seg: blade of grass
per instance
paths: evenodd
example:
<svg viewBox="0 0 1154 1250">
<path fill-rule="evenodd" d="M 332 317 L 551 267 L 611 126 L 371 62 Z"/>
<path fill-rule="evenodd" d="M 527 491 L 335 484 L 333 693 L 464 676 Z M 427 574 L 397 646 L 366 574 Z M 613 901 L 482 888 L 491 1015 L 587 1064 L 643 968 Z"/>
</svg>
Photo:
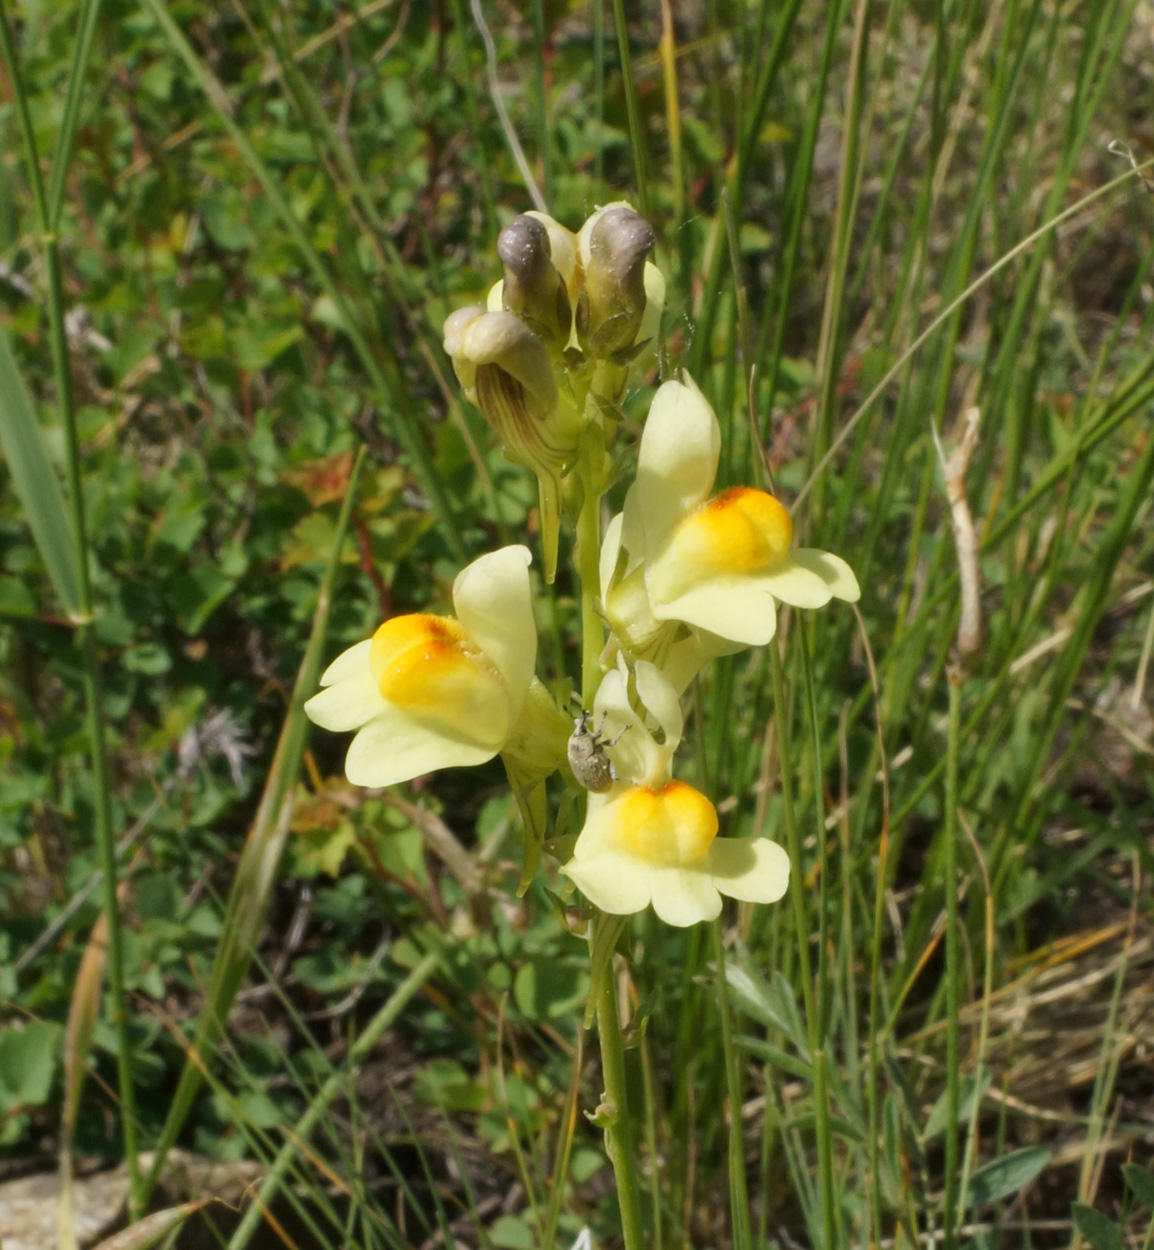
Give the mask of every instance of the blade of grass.
<svg viewBox="0 0 1154 1250">
<path fill-rule="evenodd" d="M 870 0 L 858 0 L 854 22 L 854 39 L 846 92 L 846 114 L 844 123 L 837 207 L 815 370 L 820 386 L 820 394 L 814 410 L 809 443 L 811 459 L 818 459 L 832 436 L 837 382 L 840 374 L 840 328 L 843 311 L 843 295 L 850 256 L 850 245 L 857 204 L 857 168 L 865 95 L 871 5 Z M 824 513 L 824 492 L 819 482 L 810 511 L 811 518 L 820 518 Z"/>
<path fill-rule="evenodd" d="M 61 1118 L 61 1138 L 59 1152 L 60 1193 L 57 1225 L 59 1250 L 76 1250 L 77 1242 L 73 1217 L 73 1183 L 72 1150 L 81 1091 L 86 1071 L 88 1055 L 99 1014 L 107 950 L 107 916 L 102 911 L 92 929 L 80 963 L 70 1004 L 64 1043 L 64 1097 Z"/>
<path fill-rule="evenodd" d="M 46 221 L 54 232 L 59 225 L 63 204 L 67 173 L 70 166 L 84 85 L 84 78 L 99 17 L 101 0 L 83 0 L 79 19 L 72 67 L 69 75 L 67 95 L 51 171 L 46 203 Z"/>
<path fill-rule="evenodd" d="M 504 101 L 498 74 L 498 63 L 496 47 L 484 16 L 481 0 L 470 0 L 471 11 L 485 49 L 489 92 L 508 144 L 527 192 L 538 211 L 548 212 L 548 205 L 537 184 Z"/>
<path fill-rule="evenodd" d="M 551 202 L 554 183 L 553 178 L 545 68 L 545 18 L 543 0 L 532 0 L 532 19 L 533 25 L 535 81 L 534 86 L 540 164 L 542 177 L 542 194 L 547 205 Z"/>
<path fill-rule="evenodd" d="M 640 215 L 647 220 L 651 218 L 648 192 L 646 148 L 633 78 L 628 28 L 624 8 L 624 0 L 613 0 L 613 7 L 619 54 L 619 66 L 626 105 Z"/>
<path fill-rule="evenodd" d="M 328 1078 L 288 1135 L 257 1194 L 228 1243 L 228 1250 L 244 1250 L 256 1231 L 262 1214 L 277 1193 L 289 1168 L 334 1099 L 345 1090 L 348 1076 L 347 1071 L 338 1071 Z M 425 955 L 372 1018 L 350 1049 L 346 1067 L 351 1070 L 370 1054 L 380 1037 L 391 1027 L 405 1007 L 435 972 L 445 953 L 438 947 Z"/>
<path fill-rule="evenodd" d="M 784 348 L 788 306 L 792 297 L 803 229 L 808 217 L 808 196 L 828 80 L 837 48 L 845 0 L 833 0 L 826 12 L 825 38 L 809 111 L 791 176 L 788 198 L 788 230 L 783 233 L 783 242 L 775 267 L 776 306 L 773 316 L 764 319 L 758 358 L 763 359 L 770 325 L 774 326 L 772 345 L 765 373 L 763 409 L 767 423 L 771 418 Z M 762 442 L 766 441 L 768 430 L 761 430 Z"/>
<path fill-rule="evenodd" d="M 802 0 L 787 0 L 787 4 L 779 15 L 772 43 L 759 78 L 753 102 L 746 111 L 739 153 L 729 185 L 735 219 L 741 220 L 746 185 L 771 92 L 784 61 L 789 38 L 793 31 L 801 8 Z M 725 273 L 725 249 L 714 245 L 690 351 L 689 370 L 696 375 L 702 368 L 712 336 L 714 318 L 720 305 L 719 296 Z"/>
<path fill-rule="evenodd" d="M 11 349 L 6 329 L 0 324 L 0 446 L 8 465 L 13 484 L 56 595 L 70 617 L 79 619 L 81 612 L 72 527 L 65 498 L 48 457 L 38 422 Z"/>
<path fill-rule="evenodd" d="M 35 137 L 5 7 L 0 1 L 0 55 L 11 84 L 24 150 L 25 164 L 44 250 L 49 296 L 48 318 L 58 406 L 64 431 L 72 555 L 75 578 L 77 638 L 82 656 L 86 730 L 90 754 L 96 838 L 103 870 L 108 937 L 107 970 L 117 1046 L 117 1061 L 123 1143 L 130 1182 L 129 1213 L 134 1218 L 143 1212 L 141 1180 L 138 1167 L 132 1053 L 125 996 L 123 939 L 117 887 L 117 861 L 111 811 L 111 790 L 105 742 L 105 720 L 101 670 L 93 613 L 79 443 L 73 400 L 71 372 L 64 320 L 63 286 L 57 236 L 48 212 Z M 71 149 L 72 133 L 62 133 L 60 164 Z M 40 477 L 38 508 L 44 508 L 50 487 Z M 39 432 L 28 425 L 25 412 L 25 438 Z M 70 98 L 79 98 L 80 85 L 70 86 Z M 78 106 L 69 113 L 70 124 L 75 128 Z M 84 67 L 74 62 L 73 76 L 82 75 Z"/>
<path fill-rule="evenodd" d="M 237 866 L 220 943 L 211 974 L 209 987 L 191 1048 L 159 1140 L 145 1186 L 146 1195 L 152 1191 L 162 1173 L 166 1155 L 176 1141 L 203 1078 L 203 1067 L 210 1059 L 236 995 L 246 975 L 264 921 L 289 828 L 308 726 L 302 705 L 316 691 L 336 576 L 365 454 L 363 447 L 354 462 L 335 530 L 334 542 L 321 584 L 312 628 L 256 816 Z"/>
<path fill-rule="evenodd" d="M 479 144 L 484 144 L 477 90 L 472 71 L 472 63 L 468 41 L 468 28 L 465 22 L 461 0 L 450 0 L 453 23 L 458 38 L 459 50 L 463 68 L 458 77 L 464 88 L 468 120 L 473 134 Z M 490 237 L 496 237 L 500 229 L 489 154 L 482 147 L 482 158 L 479 163 L 487 227 Z"/>
<path fill-rule="evenodd" d="M 1028 235 L 986 270 L 940 311 L 887 371 L 837 435 L 796 496 L 790 511 L 796 511 L 802 502 L 860 420 L 864 417 L 910 360 L 936 331 L 970 298 L 1013 260 L 1050 232 L 1079 213 L 1091 203 L 1113 191 L 1130 179 L 1154 165 L 1153 157 L 1096 189 Z"/>
<path fill-rule="evenodd" d="M 829 1041 L 828 896 L 829 867 L 825 821 L 820 721 L 813 679 L 813 672 L 806 632 L 810 622 L 801 621 L 796 631 L 808 717 L 812 738 L 812 782 L 819 878 L 818 901 L 818 958 L 816 1003 L 817 1020 L 811 1031 L 815 1119 L 818 1152 L 819 1190 L 822 1213 L 824 1246 L 830 1250 L 842 1244 L 841 1205 L 835 1190 L 829 1066 Z M 812 1045 L 816 1037 L 818 1047 Z"/>
<path fill-rule="evenodd" d="M 715 958 L 717 1006 L 721 1027 L 726 1086 L 729 1106 L 728 1129 L 728 1161 L 732 1243 L 735 1250 L 752 1250 L 751 1211 L 746 1177 L 743 1126 L 743 1105 L 741 1073 L 738 1056 L 733 1040 L 733 1028 L 728 997 L 724 941 L 720 919 L 716 919 L 710 924 Z"/>
<path fill-rule="evenodd" d="M 189 1217 L 216 1200 L 209 1198 L 196 1200 L 160 1211 L 134 1223 L 119 1233 L 98 1243 L 93 1250 L 149 1250 L 178 1229 Z"/>
<path fill-rule="evenodd" d="M 946 919 L 945 946 L 946 971 L 945 976 L 947 1026 L 946 1037 L 946 1110 L 943 1227 L 946 1249 L 951 1250 L 957 1244 L 956 1209 L 959 1179 L 958 1156 L 958 1127 L 960 1100 L 959 1001 L 959 950 L 960 940 L 957 900 L 958 772 L 962 675 L 959 666 L 951 664 L 948 670 L 949 708 L 943 874 Z"/>
</svg>

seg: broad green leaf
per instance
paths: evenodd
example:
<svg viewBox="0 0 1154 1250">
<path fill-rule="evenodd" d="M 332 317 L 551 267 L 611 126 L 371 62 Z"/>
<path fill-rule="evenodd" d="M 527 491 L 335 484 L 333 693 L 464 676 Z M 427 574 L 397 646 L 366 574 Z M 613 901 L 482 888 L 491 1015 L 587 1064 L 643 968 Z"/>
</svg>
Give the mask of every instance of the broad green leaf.
<svg viewBox="0 0 1154 1250">
<path fill-rule="evenodd" d="M 1127 1186 L 1139 1201 L 1149 1210 L 1154 1212 L 1154 1177 L 1149 1170 L 1133 1163 L 1123 1164 L 1122 1170 Z"/>
<path fill-rule="evenodd" d="M 1022 1148 L 994 1160 L 975 1171 L 971 1180 L 969 1192 L 969 1205 L 975 1208 L 1015 1194 L 1035 1179 L 1047 1165 L 1051 1156 L 1051 1150 L 1038 1147 Z"/>
<path fill-rule="evenodd" d="M 958 1116 L 959 1122 L 964 1124 L 969 1119 L 975 1099 L 975 1092 L 979 1098 L 983 1096 L 990 1080 L 990 1072 L 982 1072 L 980 1087 L 976 1092 L 973 1079 L 963 1080 L 963 1092 L 959 1102 Z M 924 1141 L 928 1142 L 944 1131 L 947 1125 L 947 1095 L 944 1091 L 933 1107 L 927 1119 L 922 1135 Z"/>
<path fill-rule="evenodd" d="M 500 1216 L 490 1229 L 490 1236 L 494 1245 L 506 1250 L 533 1250 L 539 1244 L 539 1238 L 525 1220 L 511 1216 Z"/>
<path fill-rule="evenodd" d="M 57 1048 L 60 1030 L 57 1025 L 41 1022 L 30 1022 L 22 1027 L 11 1027 L 0 1032 L 0 1111 L 14 1105 L 29 1106 L 44 1104 L 48 1098 L 56 1065 Z"/>
<path fill-rule="evenodd" d="M 1102 1213 L 1091 1207 L 1081 1203 L 1074 1203 L 1072 1210 L 1073 1220 L 1078 1230 L 1094 1250 L 1126 1250 L 1126 1241 L 1123 1231 Z"/>
<path fill-rule="evenodd" d="M 584 1001 L 588 991 L 589 977 L 581 967 L 552 956 L 528 960 L 517 972 L 514 984 L 514 997 L 520 1010 L 530 1019 L 555 1019 L 571 1015 Z"/>
<path fill-rule="evenodd" d="M 7 462 L 16 491 L 57 596 L 69 613 L 78 614 L 80 610 L 80 595 L 76 568 L 73 530 L 64 495 L 46 452 L 39 424 L 13 355 L 6 330 L 0 324 L 0 447 Z"/>
</svg>

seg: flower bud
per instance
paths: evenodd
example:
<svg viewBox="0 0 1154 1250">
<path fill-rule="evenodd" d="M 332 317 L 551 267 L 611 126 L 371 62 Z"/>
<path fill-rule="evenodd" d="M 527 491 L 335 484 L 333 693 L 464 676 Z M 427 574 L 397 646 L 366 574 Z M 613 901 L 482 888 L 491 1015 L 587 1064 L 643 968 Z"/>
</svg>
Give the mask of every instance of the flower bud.
<svg viewBox="0 0 1154 1250">
<path fill-rule="evenodd" d="M 466 327 L 461 339 L 463 359 L 474 369 L 474 383 L 478 405 L 499 437 L 505 442 L 508 457 L 534 468 L 544 464 L 558 471 L 568 463 L 576 449 L 576 435 L 551 420 L 558 407 L 559 395 L 548 351 L 535 333 L 514 314 L 504 311 L 480 315 Z"/>
<path fill-rule="evenodd" d="M 464 334 L 467 327 L 484 314 L 485 310 L 479 306 L 469 306 L 453 311 L 445 321 L 443 329 L 443 347 L 450 359 L 466 397 L 476 404 L 475 382 L 476 368 L 474 363 L 466 358 L 464 352 Z"/>
<path fill-rule="evenodd" d="M 572 316 L 568 293 L 563 277 L 553 263 L 550 233 L 539 219 L 522 213 L 499 234 L 497 250 L 504 267 L 502 299 L 504 309 L 515 313 L 550 346 L 563 348 L 568 338 Z"/>
<path fill-rule="evenodd" d="M 577 331 L 592 355 L 613 356 L 634 347 L 646 307 L 645 269 L 647 256 L 654 246 L 655 236 L 651 226 L 627 204 L 617 204 L 602 210 L 587 221 L 579 237 L 579 246 L 584 268 L 585 287 L 577 309 Z"/>
<path fill-rule="evenodd" d="M 531 467 L 538 479 L 546 579 L 551 583 L 555 574 L 560 518 L 562 478 L 575 458 L 583 424 L 572 403 L 559 393 L 548 348 L 525 322 L 510 311 L 487 312 L 474 308 L 454 312 L 445 324 L 445 346 L 466 394 L 479 406 L 493 430 L 504 443 L 506 459 Z"/>
</svg>

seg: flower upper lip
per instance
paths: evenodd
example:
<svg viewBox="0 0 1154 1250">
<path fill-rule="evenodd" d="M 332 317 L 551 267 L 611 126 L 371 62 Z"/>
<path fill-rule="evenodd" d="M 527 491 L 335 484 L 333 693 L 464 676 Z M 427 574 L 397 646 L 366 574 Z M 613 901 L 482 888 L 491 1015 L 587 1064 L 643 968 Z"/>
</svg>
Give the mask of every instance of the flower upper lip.
<svg viewBox="0 0 1154 1250">
<path fill-rule="evenodd" d="M 396 670 L 382 683 L 381 658 L 373 659 L 374 640 L 360 642 L 337 657 L 321 677 L 322 690 L 305 704 L 306 713 L 318 724 L 336 731 L 358 730 L 346 760 L 346 771 L 353 784 L 387 786 L 439 768 L 483 763 L 497 754 L 516 727 L 534 675 L 537 642 L 528 575 L 531 554 L 524 546 L 510 546 L 475 560 L 459 574 L 452 588 L 456 619 L 420 616 L 393 619 L 412 622 L 383 644 Z M 429 691 L 423 693 L 422 665 L 428 665 Z M 440 666 L 429 657 L 440 648 L 447 658 Z"/>
<path fill-rule="evenodd" d="M 689 376 L 667 382 L 657 391 L 641 438 L 636 479 L 627 494 L 620 522 L 609 526 L 602 555 L 602 595 L 611 618 L 613 590 L 642 567 L 653 621 L 680 621 L 740 645 L 765 645 L 776 633 L 775 599 L 799 607 L 821 607 L 833 597 L 855 602 L 861 593 L 851 568 L 837 556 L 815 549 L 791 549 L 792 526 L 786 511 L 770 494 L 739 486 L 710 499 L 719 461 L 720 431 L 714 412 Z"/>
</svg>

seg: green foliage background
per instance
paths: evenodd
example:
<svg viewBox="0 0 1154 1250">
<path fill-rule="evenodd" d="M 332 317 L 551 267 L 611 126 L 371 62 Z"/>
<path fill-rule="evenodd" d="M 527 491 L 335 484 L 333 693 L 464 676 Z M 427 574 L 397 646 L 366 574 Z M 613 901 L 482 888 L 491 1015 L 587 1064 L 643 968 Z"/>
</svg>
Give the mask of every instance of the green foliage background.
<svg viewBox="0 0 1154 1250">
<path fill-rule="evenodd" d="M 643 198 L 670 284 L 664 331 L 716 406 L 726 434 L 722 485 L 751 480 L 757 431 L 784 498 L 794 498 L 839 432 L 861 416 L 797 513 L 801 533 L 850 560 L 863 586 L 864 635 L 844 608 L 795 628 L 786 657 L 800 819 L 809 839 L 810 920 L 829 958 L 838 1243 L 925 1233 L 942 1218 L 942 1089 L 960 1082 L 971 1211 L 1018 1245 L 1033 1213 L 1099 1244 L 1085 1212 L 1144 1231 L 1142 1181 L 1094 1167 L 1104 1137 L 1149 1162 L 1148 1075 L 1126 1038 L 1142 1036 L 1154 732 L 1144 688 L 1151 636 L 1151 206 L 1143 181 L 1129 177 L 1020 252 L 967 300 L 860 411 L 930 318 L 1032 232 L 1129 169 L 1111 139 L 1145 159 L 1150 105 L 1145 8 L 1126 0 L 1066 8 L 1038 3 L 679 4 L 668 28 L 659 7 L 539 3 L 486 7 L 502 95 L 550 212 L 572 228 L 599 202 Z M 498 115 L 478 27 L 462 4 L 226 5 L 104 2 L 81 80 L 72 68 L 81 14 L 70 6 L 5 5 L 45 180 L 63 179 L 59 247 L 110 776 L 111 829 L 124 846 L 124 979 L 141 1145 L 159 1138 L 226 921 L 224 903 L 270 767 L 336 543 L 326 660 L 395 612 L 441 608 L 464 560 L 534 531 L 535 491 L 459 394 L 439 342 L 443 318 L 496 279 L 495 234 L 530 199 Z M 354 791 L 341 780 L 342 743 L 316 734 L 303 761 L 289 846 L 247 986 L 178 1140 L 210 1154 L 271 1156 L 354 1035 L 429 950 L 444 952 L 351 1096 L 324 1115 L 317 1145 L 349 1190 L 334 1198 L 317 1170 L 296 1162 L 283 1199 L 316 1241 L 417 1246 L 431 1234 L 509 1248 L 616 1226 L 600 1136 L 569 1108 L 593 1111 L 601 1085 L 579 1037 L 588 959 L 545 877 L 516 904 L 518 831 L 499 767 L 436 776 L 389 796 Z M 14 1160 L 47 1158 L 60 1140 L 65 1020 L 101 892 L 69 907 L 100 868 L 98 798 L 84 719 L 85 656 L 50 561 L 69 518 L 36 544 L 12 451 L 0 480 L 0 1146 Z M 746 1100 L 739 1148 L 754 1205 L 749 1234 L 730 1224 L 724 1057 L 709 935 L 634 922 L 632 1072 L 643 1139 L 653 1244 L 823 1244 L 811 1080 L 794 942 L 785 907 L 729 916 L 728 972 Z M 940 939 L 950 650 L 958 617 L 957 566 L 930 418 L 952 446 L 970 404 L 983 414 L 966 493 L 981 530 L 985 640 L 961 687 L 957 785 L 964 934 L 962 1054 L 946 1072 Z M 69 432 L 52 358 L 53 311 L 10 68 L 0 76 L 0 321 L 64 486 Z M 727 833 L 782 835 L 768 658 L 757 652 L 723 662 L 695 694 L 685 774 L 719 799 Z M 108 1162 L 124 1153 L 113 1092 L 122 1047 L 107 1000 L 95 1026 L 74 1148 Z M 540 591 L 541 676 L 561 679 L 579 666 L 572 578 Z M 504 901 L 479 902 L 429 846 L 430 811 L 469 851 Z M 54 164 L 71 82 L 83 83 L 71 162 Z M 796 661 L 801 627 L 816 665 L 815 733 Z M 347 534 L 338 525 L 355 451 L 368 447 Z M 643 421 L 649 386 L 627 398 L 627 421 Z"/>
</svg>

